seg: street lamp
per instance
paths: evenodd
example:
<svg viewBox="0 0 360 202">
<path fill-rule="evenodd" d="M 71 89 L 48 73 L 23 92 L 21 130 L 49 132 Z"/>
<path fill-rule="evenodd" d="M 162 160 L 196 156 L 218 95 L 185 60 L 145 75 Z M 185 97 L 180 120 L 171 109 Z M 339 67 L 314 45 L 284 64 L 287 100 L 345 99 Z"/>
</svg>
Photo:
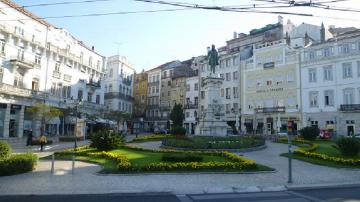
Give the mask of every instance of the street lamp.
<svg viewBox="0 0 360 202">
<path fill-rule="evenodd" d="M 78 148 L 77 147 L 77 130 L 78 114 L 78 109 L 79 105 L 83 104 L 82 103 L 82 99 L 78 99 L 80 100 L 76 99 L 76 100 L 71 97 L 70 102 L 72 104 L 76 106 L 74 106 L 75 110 L 75 122 L 74 137 L 74 149 Z"/>
</svg>

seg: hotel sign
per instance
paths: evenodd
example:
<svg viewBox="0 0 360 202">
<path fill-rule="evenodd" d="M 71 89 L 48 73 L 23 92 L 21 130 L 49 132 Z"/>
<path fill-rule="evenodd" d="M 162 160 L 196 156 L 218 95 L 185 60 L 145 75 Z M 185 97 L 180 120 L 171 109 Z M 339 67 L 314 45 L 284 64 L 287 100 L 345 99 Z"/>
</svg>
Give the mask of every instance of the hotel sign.
<svg viewBox="0 0 360 202">
<path fill-rule="evenodd" d="M 273 88 L 271 89 L 257 90 L 256 93 L 263 93 L 272 92 L 283 91 L 283 88 Z"/>
<path fill-rule="evenodd" d="M 273 68 L 274 68 L 275 64 L 274 62 L 267 62 L 269 63 L 264 63 L 263 65 L 264 69 Z"/>
<path fill-rule="evenodd" d="M 281 112 L 285 112 L 285 107 L 267 107 L 263 108 L 256 108 L 255 111 L 257 113 L 268 113 Z"/>
</svg>

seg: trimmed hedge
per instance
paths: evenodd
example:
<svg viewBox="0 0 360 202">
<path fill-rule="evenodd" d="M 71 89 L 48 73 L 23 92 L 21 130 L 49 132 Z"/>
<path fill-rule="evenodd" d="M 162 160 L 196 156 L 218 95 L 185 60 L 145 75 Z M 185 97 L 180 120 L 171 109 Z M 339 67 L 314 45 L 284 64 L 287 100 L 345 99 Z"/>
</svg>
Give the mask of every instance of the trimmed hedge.
<svg viewBox="0 0 360 202">
<path fill-rule="evenodd" d="M 8 158 L 1 160 L 0 161 L 0 176 L 14 175 L 17 174 L 28 172 L 34 170 L 37 163 L 38 158 L 35 154 L 29 153 L 25 153 L 27 154 L 19 154 L 13 155 Z"/>
<path fill-rule="evenodd" d="M 32 143 L 32 145 L 40 145 L 40 141 L 38 140 L 33 140 Z M 49 145 L 53 143 L 53 141 L 51 140 L 47 140 L 45 144 L 45 145 Z"/>
<path fill-rule="evenodd" d="M 203 157 L 199 155 L 189 154 L 180 154 L 164 153 L 162 157 L 162 161 L 169 162 L 201 162 L 203 159 Z"/>
<path fill-rule="evenodd" d="M 0 141 L 0 160 L 3 159 L 4 159 L 8 158 L 11 154 L 11 148 L 8 142 L 4 141 Z"/>
<path fill-rule="evenodd" d="M 108 151 L 116 148 L 120 146 L 124 143 L 124 141 L 121 136 L 109 130 L 107 131 L 101 131 L 92 135 L 90 139 L 91 139 L 91 142 L 90 147 L 96 148 L 101 151 Z"/>
<path fill-rule="evenodd" d="M 164 139 L 172 139 L 176 137 L 172 135 L 158 134 L 153 134 L 151 135 L 138 137 L 132 140 L 131 142 L 139 142 L 156 141 L 162 141 Z"/>
<path fill-rule="evenodd" d="M 360 150 L 360 142 L 356 138 L 348 137 L 342 137 L 338 139 L 337 138 L 336 145 L 334 145 L 334 148 L 338 149 L 342 155 L 352 157 L 357 156 Z"/>
</svg>

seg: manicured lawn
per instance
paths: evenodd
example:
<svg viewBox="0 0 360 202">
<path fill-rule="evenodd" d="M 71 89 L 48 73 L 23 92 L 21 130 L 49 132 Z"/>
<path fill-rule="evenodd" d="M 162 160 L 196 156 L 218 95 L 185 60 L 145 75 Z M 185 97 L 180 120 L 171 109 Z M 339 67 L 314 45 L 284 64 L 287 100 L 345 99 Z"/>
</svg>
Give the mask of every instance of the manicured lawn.
<svg viewBox="0 0 360 202">
<path fill-rule="evenodd" d="M 256 164 L 250 168 L 241 169 L 233 168 L 230 164 L 229 167 L 219 169 L 215 168 L 207 169 L 194 167 L 185 169 L 177 169 L 169 170 L 163 169 L 152 171 L 140 171 L 136 168 L 146 167 L 149 165 L 156 163 L 164 163 L 168 164 L 173 165 L 172 163 L 162 161 L 162 155 L 168 152 L 156 152 L 149 150 L 142 150 L 126 147 L 122 147 L 108 152 L 115 155 L 124 156 L 130 161 L 132 169 L 133 167 L 137 171 L 128 171 L 131 172 L 222 172 L 240 172 L 269 171 L 274 170 L 268 167 L 262 165 Z M 90 154 L 95 153 L 100 153 L 95 149 L 89 148 L 91 149 L 84 149 L 76 154 L 76 159 L 82 161 L 98 164 L 103 166 L 101 173 L 125 173 L 118 169 L 118 163 L 114 159 L 108 158 L 101 156 L 95 156 Z M 230 159 L 230 158 L 212 153 L 200 153 L 200 152 L 196 154 L 204 157 L 200 163 L 229 163 L 240 162 Z M 56 159 L 71 160 L 72 156 L 71 152 L 68 151 L 60 153 L 56 153 Z M 171 153 L 186 153 L 181 151 L 179 152 L 170 152 Z M 243 159 L 247 162 L 249 160 Z"/>
<path fill-rule="evenodd" d="M 343 159 L 360 160 L 360 153 L 358 156 L 354 157 L 347 157 L 342 155 L 339 150 L 338 150 L 331 145 L 335 145 L 335 142 L 334 142 L 330 140 L 315 140 L 311 142 L 319 145 L 319 147 L 315 150 L 310 152 L 312 153 L 323 154 L 330 157 L 334 157 Z M 311 163 L 321 165 L 332 167 L 343 168 L 360 168 L 360 166 L 356 165 L 348 165 L 328 160 L 326 160 L 315 158 L 310 157 L 295 153 L 295 154 L 292 155 L 293 158 Z M 298 146 L 300 149 L 304 149 L 305 150 L 310 147 L 310 145 L 301 143 L 294 142 L 294 145 Z M 289 157 L 288 153 L 284 153 L 280 155 L 282 156 Z M 282 141 L 280 142 L 284 143 L 286 142 Z"/>
</svg>

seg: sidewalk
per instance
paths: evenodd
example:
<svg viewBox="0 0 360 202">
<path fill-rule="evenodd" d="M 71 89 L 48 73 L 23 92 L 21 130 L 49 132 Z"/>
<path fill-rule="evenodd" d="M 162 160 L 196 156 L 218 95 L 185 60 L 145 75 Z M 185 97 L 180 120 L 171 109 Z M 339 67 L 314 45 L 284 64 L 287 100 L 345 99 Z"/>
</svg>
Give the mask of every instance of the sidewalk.
<svg viewBox="0 0 360 202">
<path fill-rule="evenodd" d="M 287 145 L 272 143 L 268 143 L 267 149 L 255 152 L 243 153 L 243 155 L 260 163 L 277 169 L 275 173 L 238 174 L 209 174 L 189 173 L 141 174 L 107 175 L 97 174 L 101 167 L 97 165 L 81 162 L 76 162 L 75 174 L 71 175 L 71 161 L 55 161 L 55 175 L 50 173 L 51 165 L 50 161 L 40 161 L 36 171 L 28 173 L 12 176 L 0 177 L 0 194 L 8 195 L 35 194 L 65 194 L 130 193 L 169 192 L 177 194 L 226 193 L 252 192 L 267 191 L 278 191 L 285 190 L 289 187 L 305 187 L 333 185 L 342 186 L 346 184 L 358 184 L 360 181 L 360 169 L 338 169 L 315 165 L 300 161 L 293 160 L 293 184 L 287 184 L 287 159 L 278 155 L 287 150 Z"/>
</svg>

